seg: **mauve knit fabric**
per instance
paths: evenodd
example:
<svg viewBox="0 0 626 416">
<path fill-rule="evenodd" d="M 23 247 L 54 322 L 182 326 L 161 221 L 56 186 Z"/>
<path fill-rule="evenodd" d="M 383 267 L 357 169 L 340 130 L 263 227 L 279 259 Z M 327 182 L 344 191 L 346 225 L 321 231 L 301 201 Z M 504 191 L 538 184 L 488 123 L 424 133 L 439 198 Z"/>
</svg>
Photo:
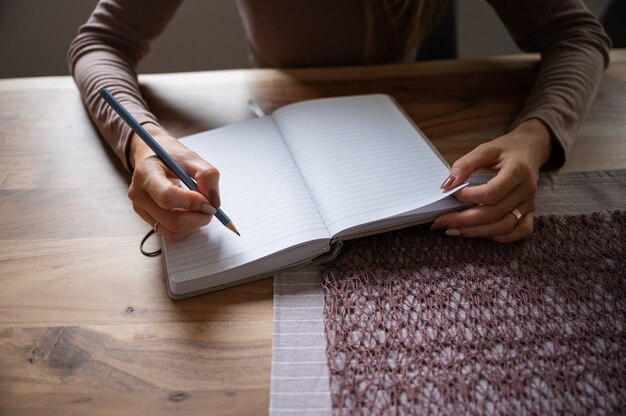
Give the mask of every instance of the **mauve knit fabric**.
<svg viewBox="0 0 626 416">
<path fill-rule="evenodd" d="M 590 214 L 541 216 L 535 219 L 535 231 L 531 239 L 508 245 L 481 240 L 451 238 L 422 226 L 347 242 L 338 258 L 323 269 L 321 278 L 325 294 L 324 315 L 332 406 L 335 414 L 581 414 L 620 414 L 626 408 L 626 213 L 622 211 L 604 211 Z"/>
</svg>

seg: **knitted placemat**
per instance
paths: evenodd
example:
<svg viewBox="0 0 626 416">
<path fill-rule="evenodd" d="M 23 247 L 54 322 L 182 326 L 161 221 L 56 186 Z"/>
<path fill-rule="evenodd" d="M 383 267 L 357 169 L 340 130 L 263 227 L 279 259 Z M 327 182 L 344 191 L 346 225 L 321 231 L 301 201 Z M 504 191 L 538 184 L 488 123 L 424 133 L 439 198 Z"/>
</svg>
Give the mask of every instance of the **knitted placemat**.
<svg viewBox="0 0 626 416">
<path fill-rule="evenodd" d="M 541 173 L 539 181 L 536 234 L 551 240 L 554 250 L 571 250 L 567 258 L 555 251 L 540 258 L 549 269 L 523 275 L 518 269 L 528 270 L 527 255 L 542 255 L 543 247 L 531 245 L 533 240 L 508 246 L 477 240 L 465 240 L 417 228 L 346 244 L 340 258 L 325 269 L 324 286 L 318 269 L 277 274 L 274 280 L 274 324 L 270 405 L 270 415 L 384 414 L 560 413 L 564 414 L 623 413 L 626 405 L 624 350 L 624 229 L 607 213 L 578 216 L 606 210 L 626 212 L 626 170 L 561 173 Z M 605 240 L 589 239 L 591 230 L 571 235 L 566 223 L 573 219 L 573 224 L 600 225 L 616 231 Z M 364 310 L 379 321 L 383 316 L 395 333 L 386 329 L 365 334 L 358 325 Z M 575 268 L 569 258 L 585 257 L 594 253 L 601 262 L 586 270 Z M 440 263 L 422 266 L 418 262 L 426 256 L 440 255 Z M 405 313 L 407 321 L 387 319 L 402 316 L 392 308 L 404 305 L 412 311 Z M 373 361 L 378 367 L 368 367 L 372 360 L 385 352 L 390 354 L 387 361 Z M 604 257 L 587 247 L 592 241 L 608 254 Z M 511 264 L 485 263 L 483 258 L 500 254 L 496 259 Z M 471 183 L 488 181 L 490 175 L 473 175 Z M 445 278 L 446 267 L 454 267 L 457 279 Z M 359 265 L 346 261 L 352 255 L 367 261 Z M 577 248 L 559 246 L 578 237 Z M 430 336 L 414 347 L 419 327 L 421 337 Z M 482 246 L 479 256 L 470 251 L 475 244 Z M 603 262 L 615 266 L 597 269 Z M 344 332 L 353 323 L 354 332 Z M 532 356 L 517 356 L 519 350 Z M 374 256 L 381 249 L 385 254 Z M 328 339 L 324 328 L 330 329 Z"/>
<path fill-rule="evenodd" d="M 579 215 L 549 215 L 536 218 L 532 239 L 507 245 L 476 239 L 451 238 L 422 226 L 347 242 L 338 258 L 322 268 L 322 283 L 325 291 L 324 316 L 331 401 L 335 414 L 610 414 L 623 412 L 626 406 L 626 215 L 623 210 Z"/>
</svg>

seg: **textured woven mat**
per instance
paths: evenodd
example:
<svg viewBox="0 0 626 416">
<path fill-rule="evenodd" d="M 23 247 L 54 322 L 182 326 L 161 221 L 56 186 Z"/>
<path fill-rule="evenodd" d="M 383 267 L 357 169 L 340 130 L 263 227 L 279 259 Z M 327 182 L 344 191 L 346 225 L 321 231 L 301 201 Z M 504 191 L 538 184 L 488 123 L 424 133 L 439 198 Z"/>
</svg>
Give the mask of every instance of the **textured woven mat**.
<svg viewBox="0 0 626 416">
<path fill-rule="evenodd" d="M 324 268 L 323 279 L 317 270 L 279 274 L 274 279 L 274 330 L 270 414 L 475 414 L 620 414 L 626 410 L 625 313 L 625 252 L 626 170 L 540 175 L 536 228 L 532 241 L 503 246 L 479 240 L 455 239 L 420 227 L 347 243 L 339 258 Z M 488 178 L 478 177 L 472 182 L 482 182 Z"/>
<path fill-rule="evenodd" d="M 523 414 L 588 413 L 617 413 L 625 409 L 626 377 L 626 242 L 626 213 L 615 212 L 572 216 L 547 216 L 536 219 L 535 234 L 531 240 L 511 245 L 501 245 L 482 240 L 453 239 L 420 227 L 359 240 L 347 244 L 339 258 L 322 270 L 322 282 L 326 293 L 324 310 L 332 405 L 337 413 L 411 414 L 438 413 Z"/>
</svg>

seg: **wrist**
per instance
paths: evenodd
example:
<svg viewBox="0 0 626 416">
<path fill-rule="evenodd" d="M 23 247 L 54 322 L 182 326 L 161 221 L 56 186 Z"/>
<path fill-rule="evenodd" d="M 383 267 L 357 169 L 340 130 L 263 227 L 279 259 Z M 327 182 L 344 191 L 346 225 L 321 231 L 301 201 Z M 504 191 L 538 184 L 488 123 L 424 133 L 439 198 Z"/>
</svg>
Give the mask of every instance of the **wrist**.
<svg viewBox="0 0 626 416">
<path fill-rule="evenodd" d="M 549 160 L 552 151 L 553 139 L 550 130 L 544 122 L 538 119 L 532 118 L 519 124 L 515 130 L 518 131 L 529 145 L 532 158 L 537 162 L 537 171 Z"/>
<path fill-rule="evenodd" d="M 134 170 L 140 160 L 155 154 L 144 141 L 137 134 L 133 132 L 129 140 L 129 145 L 128 149 L 129 155 L 129 160 Z M 156 140 L 159 141 L 157 137 L 163 134 L 164 130 L 154 123 L 146 123 L 141 126 Z"/>
</svg>

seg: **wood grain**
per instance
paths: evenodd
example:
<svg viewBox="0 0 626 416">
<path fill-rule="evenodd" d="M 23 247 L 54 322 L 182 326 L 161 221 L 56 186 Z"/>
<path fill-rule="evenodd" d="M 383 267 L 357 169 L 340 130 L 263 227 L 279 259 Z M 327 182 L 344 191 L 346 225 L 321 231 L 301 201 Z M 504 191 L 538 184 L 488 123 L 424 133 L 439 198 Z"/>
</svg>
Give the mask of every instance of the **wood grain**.
<svg viewBox="0 0 626 416">
<path fill-rule="evenodd" d="M 179 302 L 167 298 L 161 259 L 142 257 L 137 244 L 149 227 L 134 214 L 126 195 L 129 176 L 102 141 L 87 116 L 72 80 L 66 77 L 0 80 L 0 414 L 256 414 L 268 412 L 272 329 L 272 279 L 268 279 Z M 350 68 L 289 70 L 242 70 L 142 76 L 141 83 L 151 108 L 170 131 L 179 137 L 253 117 L 245 102 L 252 97 L 268 112 L 288 103 L 310 98 L 374 92 L 392 94 L 450 163 L 477 145 L 504 132 L 522 104 L 536 71 L 537 57 L 526 55 L 506 58 Z M 617 51 L 564 171 L 626 168 L 626 52 Z"/>
</svg>

